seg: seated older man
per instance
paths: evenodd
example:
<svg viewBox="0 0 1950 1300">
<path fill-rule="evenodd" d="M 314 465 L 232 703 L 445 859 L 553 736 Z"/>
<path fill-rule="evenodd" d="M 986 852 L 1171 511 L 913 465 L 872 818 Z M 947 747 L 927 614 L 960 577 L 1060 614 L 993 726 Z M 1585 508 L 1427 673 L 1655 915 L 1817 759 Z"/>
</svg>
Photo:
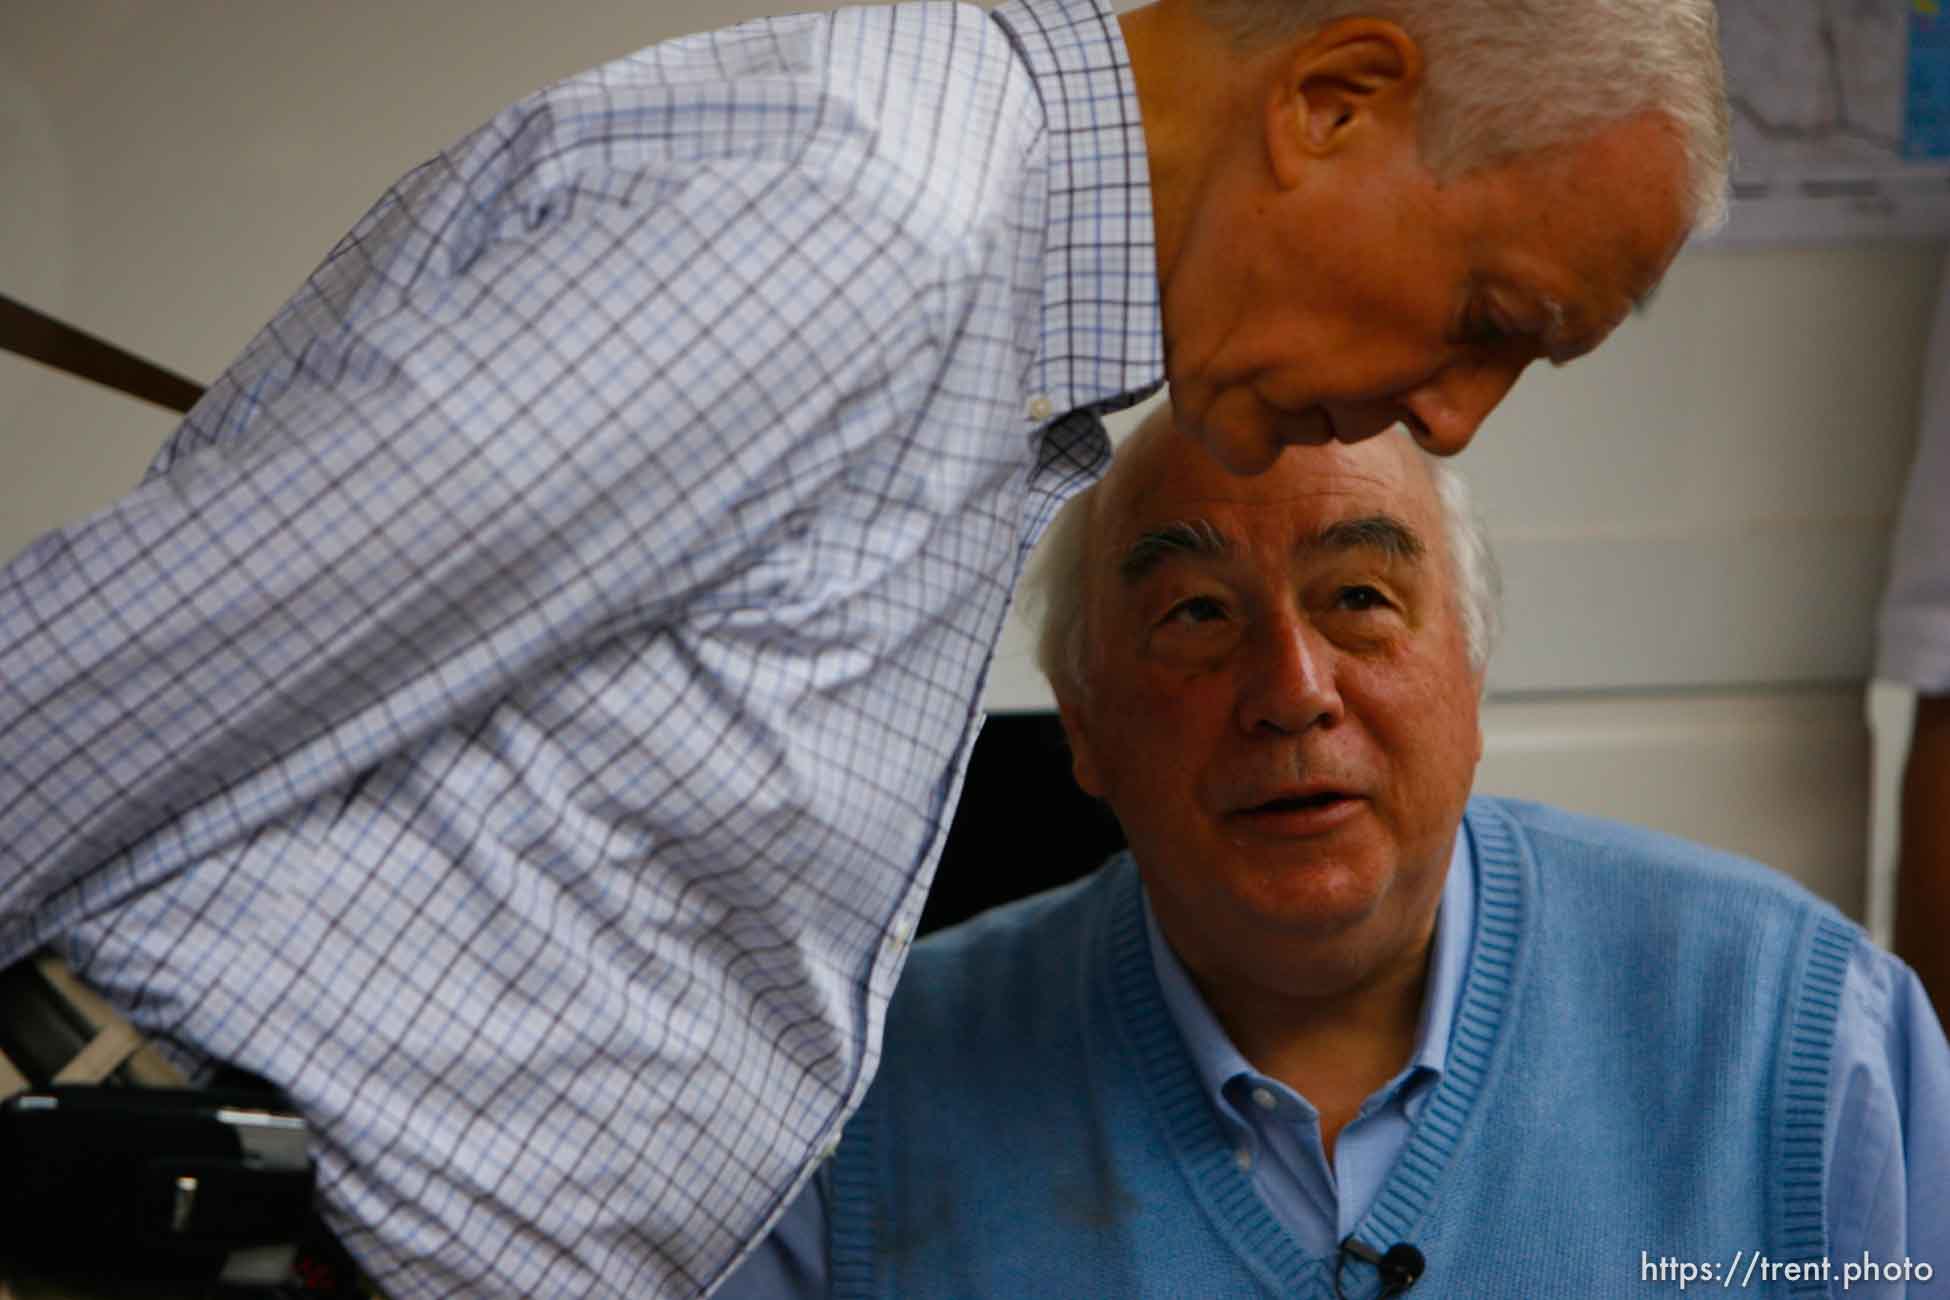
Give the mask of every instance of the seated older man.
<svg viewBox="0 0 1950 1300">
<path fill-rule="evenodd" d="M 1058 521 L 1045 571 L 1044 668 L 1054 683 L 1080 783 L 1114 809 L 1131 847 L 1084 882 L 991 912 L 917 947 L 890 1014 L 883 1069 L 820 1182 L 728 1292 L 918 1297 L 1376 1295 L 1420 1285 L 1439 1296 L 1599 1296 L 1703 1283 L 1784 1294 L 1901 1294 L 1950 1266 L 1950 1050 L 1913 974 L 1832 909 L 1768 869 L 1640 830 L 1469 793 L 1482 746 L 1477 709 L 1495 613 L 1491 564 L 1458 478 L 1399 436 L 1291 449 L 1262 477 L 1230 477 L 1156 419 L 1124 446 L 1109 477 Z"/>
</svg>

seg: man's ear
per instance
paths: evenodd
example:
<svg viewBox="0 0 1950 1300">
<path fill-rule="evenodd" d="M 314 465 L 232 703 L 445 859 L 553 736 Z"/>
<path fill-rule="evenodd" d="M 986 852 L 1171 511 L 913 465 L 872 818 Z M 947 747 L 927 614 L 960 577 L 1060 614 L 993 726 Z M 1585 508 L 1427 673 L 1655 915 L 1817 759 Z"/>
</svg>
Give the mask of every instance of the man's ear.
<svg viewBox="0 0 1950 1300">
<path fill-rule="evenodd" d="M 1420 45 L 1398 24 L 1377 18 L 1343 18 L 1296 39 L 1267 104 L 1267 131 L 1273 169 L 1284 187 L 1296 185 L 1307 163 L 1340 153 L 1361 142 L 1403 139 L 1412 144 L 1416 137 L 1425 66 Z"/>
<path fill-rule="evenodd" d="M 1080 788 L 1093 797 L 1101 799 L 1105 797 L 1105 785 L 1088 732 L 1081 706 L 1065 692 L 1058 696 L 1059 717 L 1072 754 L 1073 775 Z"/>
<path fill-rule="evenodd" d="M 1472 725 L 1474 737 L 1474 752 L 1472 758 L 1472 768 L 1480 766 L 1485 752 L 1485 739 L 1481 719 L 1481 703 L 1485 696 L 1486 688 L 1486 672 L 1478 671 L 1473 675 L 1472 686 L 1477 706 L 1472 712 Z"/>
</svg>

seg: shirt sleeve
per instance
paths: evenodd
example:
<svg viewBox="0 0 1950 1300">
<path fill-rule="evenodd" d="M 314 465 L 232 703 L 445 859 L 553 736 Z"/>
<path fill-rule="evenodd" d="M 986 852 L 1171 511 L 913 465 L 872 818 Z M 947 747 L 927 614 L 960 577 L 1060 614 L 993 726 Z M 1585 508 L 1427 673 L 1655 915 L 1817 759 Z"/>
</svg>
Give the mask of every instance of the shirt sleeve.
<svg viewBox="0 0 1950 1300">
<path fill-rule="evenodd" d="M 1864 942 L 1855 949 L 1845 975 L 1831 1067 L 1827 1141 L 1828 1186 L 1825 1200 L 1833 1296 L 1844 1296 L 1842 1269 L 1851 1263 L 1926 1265 L 1937 1273 L 1950 1268 L 1950 1046 L 1916 975 L 1895 957 Z M 1902 1283 L 1852 1280 L 1846 1293 L 1849 1297 L 1907 1295 Z"/>
<path fill-rule="evenodd" d="M 1877 675 L 1931 693 L 1950 692 L 1950 268 L 1945 269 L 1934 326 L 1925 353 L 1925 373 L 1917 447 L 1894 539 L 1889 578 L 1880 612 Z"/>
<path fill-rule="evenodd" d="M 103 513 L 37 541 L 0 576 L 0 951 L 22 952 L 81 914 L 242 837 L 595 644 L 696 612 L 699 592 L 755 600 L 788 581 L 794 531 L 845 459 L 840 424 L 890 426 L 938 351 L 918 267 L 937 265 L 873 212 L 871 175 L 748 160 L 585 180 L 570 161 L 533 162 L 517 130 L 487 130 L 470 147 L 491 161 L 449 157 L 420 170 L 377 206 L 199 405 L 140 489 Z"/>
</svg>

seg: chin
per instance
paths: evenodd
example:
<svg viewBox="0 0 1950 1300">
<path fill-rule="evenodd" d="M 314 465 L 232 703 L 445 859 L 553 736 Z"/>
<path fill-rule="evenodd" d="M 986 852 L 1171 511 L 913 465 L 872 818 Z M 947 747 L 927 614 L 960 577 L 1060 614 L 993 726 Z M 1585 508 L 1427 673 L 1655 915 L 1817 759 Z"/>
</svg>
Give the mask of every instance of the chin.
<svg viewBox="0 0 1950 1300">
<path fill-rule="evenodd" d="M 1320 939 L 1342 933 L 1371 919 L 1387 893 L 1387 876 L 1346 867 L 1301 869 L 1284 868 L 1271 876 L 1237 882 L 1231 890 L 1233 906 L 1259 929 L 1277 931 L 1299 938 Z"/>
<path fill-rule="evenodd" d="M 1353 441 L 1359 439 L 1345 437 L 1327 411 L 1318 405 L 1309 405 L 1296 408 L 1268 403 L 1269 421 L 1277 431 L 1276 438 L 1283 445 L 1323 445 L 1337 441 Z"/>
<path fill-rule="evenodd" d="M 1289 446 L 1323 446 L 1339 442 L 1359 441 L 1362 435 L 1345 436 L 1321 407 L 1311 406 L 1295 410 L 1269 404 L 1262 404 L 1263 416 L 1261 442 L 1270 449 L 1268 466 Z"/>
<path fill-rule="evenodd" d="M 1285 445 L 1275 413 L 1246 389 L 1210 386 L 1193 381 L 1173 379 L 1170 384 L 1173 419 L 1178 430 L 1196 441 L 1222 468 L 1238 476 L 1255 476 L 1273 467 Z"/>
</svg>

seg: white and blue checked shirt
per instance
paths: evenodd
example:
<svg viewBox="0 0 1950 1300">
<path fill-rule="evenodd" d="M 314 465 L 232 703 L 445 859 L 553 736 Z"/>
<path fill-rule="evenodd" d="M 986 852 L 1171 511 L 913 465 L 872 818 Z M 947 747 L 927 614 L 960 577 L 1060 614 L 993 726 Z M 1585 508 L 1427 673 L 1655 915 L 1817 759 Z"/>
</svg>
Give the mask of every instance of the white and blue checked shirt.
<svg viewBox="0 0 1950 1300">
<path fill-rule="evenodd" d="M 1110 8 L 1091 0 L 1019 0 L 997 10 L 918 4 L 779 19 L 660 45 L 520 102 L 387 193 L 192 412 L 138 490 L 109 511 L 38 541 L 0 575 L 0 959 L 50 943 L 190 1064 L 225 1059 L 282 1083 L 322 1132 L 321 1187 L 329 1221 L 393 1296 L 691 1295 L 710 1287 L 787 1202 L 871 1079 L 884 1013 L 956 797 L 989 658 L 1023 554 L 1059 502 L 1101 472 L 1108 450 L 1097 416 L 1161 382 L 1162 354 L 1146 159 L 1132 80 Z"/>
</svg>

